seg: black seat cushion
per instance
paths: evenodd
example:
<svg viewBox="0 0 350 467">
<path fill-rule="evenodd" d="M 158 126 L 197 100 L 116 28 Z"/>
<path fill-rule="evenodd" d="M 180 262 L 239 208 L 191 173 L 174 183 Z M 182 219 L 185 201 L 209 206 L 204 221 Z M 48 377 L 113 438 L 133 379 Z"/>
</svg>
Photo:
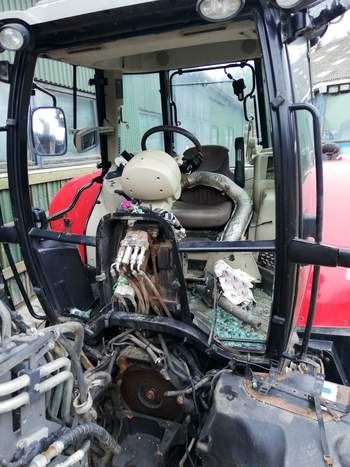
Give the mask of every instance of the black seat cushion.
<svg viewBox="0 0 350 467">
<path fill-rule="evenodd" d="M 201 204 L 178 201 L 173 205 L 172 211 L 185 229 L 218 229 L 224 226 L 230 219 L 232 212 L 233 206 L 231 201 L 224 200 L 220 203 L 203 205 Z"/>
</svg>

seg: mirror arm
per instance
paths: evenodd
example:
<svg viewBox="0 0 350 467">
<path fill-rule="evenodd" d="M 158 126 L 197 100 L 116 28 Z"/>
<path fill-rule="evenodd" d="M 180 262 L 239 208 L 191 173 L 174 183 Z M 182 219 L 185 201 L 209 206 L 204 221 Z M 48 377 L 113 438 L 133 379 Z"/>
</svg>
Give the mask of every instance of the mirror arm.
<svg viewBox="0 0 350 467">
<path fill-rule="evenodd" d="M 315 243 L 305 240 L 296 238 L 289 243 L 288 252 L 290 260 L 297 264 L 309 264 L 317 266 L 336 267 L 343 267 L 350 268 L 350 249 L 343 249 L 320 243 Z"/>
<path fill-rule="evenodd" d="M 50 92 L 46 89 L 40 86 L 35 82 L 33 82 L 33 87 L 34 91 L 36 89 L 45 94 L 51 97 L 53 102 L 53 107 L 57 107 L 57 100 L 56 96 L 52 93 Z"/>
<path fill-rule="evenodd" d="M 73 65 L 73 128 L 76 129 L 77 129 L 77 66 L 75 65 Z"/>
</svg>

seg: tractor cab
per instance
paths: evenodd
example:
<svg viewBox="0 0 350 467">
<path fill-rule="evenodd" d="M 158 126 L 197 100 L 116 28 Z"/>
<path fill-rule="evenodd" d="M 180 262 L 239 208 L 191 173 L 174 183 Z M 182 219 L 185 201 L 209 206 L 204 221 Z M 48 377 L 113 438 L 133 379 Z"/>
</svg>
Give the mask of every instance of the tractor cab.
<svg viewBox="0 0 350 467">
<path fill-rule="evenodd" d="M 0 386 L 0 460 L 3 465 L 61 465 L 166 466 L 347 465 L 349 457 L 349 430 L 350 392 L 322 349 L 310 345 L 321 266 L 350 266 L 350 251 L 323 244 L 323 175 L 320 119 L 312 100 L 309 57 L 310 42 L 335 18 L 347 10 L 347 2 L 208 0 L 119 0 L 93 1 L 44 0 L 27 10 L 0 14 L 0 49 L 16 53 L 13 64 L 1 61 L 0 78 L 10 85 L 7 123 L 0 130 L 6 133 L 8 180 L 15 226 L 0 228 L 0 242 L 19 244 L 30 279 L 42 308 L 43 329 L 27 329 L 17 315 L 1 305 Z M 101 157 L 95 172 L 72 179 L 58 191 L 47 211 L 32 204 L 29 187 L 27 148 L 43 157 L 61 158 L 73 144 L 79 157 L 97 147 Z M 35 81 L 35 70 L 49 59 L 72 65 L 73 82 L 72 125 L 67 125 L 67 118 L 54 93 Z M 89 70 L 96 100 L 97 126 L 82 125 L 78 120 L 77 77 L 80 69 Z M 309 265 L 310 285 L 305 320 L 299 334 L 295 333 L 296 312 L 306 294 L 299 281 L 304 265 Z M 40 96 L 41 106 L 33 105 L 32 95 Z"/>
</svg>

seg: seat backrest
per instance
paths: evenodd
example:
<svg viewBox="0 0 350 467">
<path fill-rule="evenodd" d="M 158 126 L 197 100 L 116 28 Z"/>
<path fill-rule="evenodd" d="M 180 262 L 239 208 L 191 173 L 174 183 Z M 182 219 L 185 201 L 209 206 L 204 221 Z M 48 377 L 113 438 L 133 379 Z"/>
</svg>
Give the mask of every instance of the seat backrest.
<svg viewBox="0 0 350 467">
<path fill-rule="evenodd" d="M 203 160 L 200 166 L 197 170 L 221 174 L 226 176 L 232 180 L 234 180 L 234 175 L 231 171 L 229 165 L 229 150 L 225 146 L 217 145 L 202 145 Z M 183 155 L 185 160 L 190 159 L 193 155 L 197 153 L 197 149 L 195 147 L 191 147 L 185 151 Z"/>
<path fill-rule="evenodd" d="M 226 147 L 218 145 L 202 145 L 203 160 L 200 166 L 197 170 L 221 174 L 224 175 L 233 180 L 234 176 L 229 167 L 229 152 Z M 202 205 L 208 204 L 212 205 L 221 203 L 227 200 L 227 197 L 213 188 L 201 186 L 198 186 L 191 189 L 187 189 L 182 192 L 181 200 L 188 203 L 192 203 Z M 191 147 L 184 152 L 184 159 L 190 159 L 197 151 L 196 147 Z"/>
</svg>

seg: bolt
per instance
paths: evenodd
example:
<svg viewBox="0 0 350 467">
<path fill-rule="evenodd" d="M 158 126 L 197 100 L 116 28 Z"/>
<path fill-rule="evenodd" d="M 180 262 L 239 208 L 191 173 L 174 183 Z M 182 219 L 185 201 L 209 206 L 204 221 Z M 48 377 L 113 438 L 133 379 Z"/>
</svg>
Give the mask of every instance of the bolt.
<svg viewBox="0 0 350 467">
<path fill-rule="evenodd" d="M 146 391 L 145 395 L 147 399 L 151 401 L 155 401 L 156 399 L 156 393 L 154 389 L 150 389 Z"/>
<path fill-rule="evenodd" d="M 184 399 L 183 395 L 178 395 L 176 398 L 176 403 L 179 405 L 183 405 L 184 403 Z"/>
</svg>

